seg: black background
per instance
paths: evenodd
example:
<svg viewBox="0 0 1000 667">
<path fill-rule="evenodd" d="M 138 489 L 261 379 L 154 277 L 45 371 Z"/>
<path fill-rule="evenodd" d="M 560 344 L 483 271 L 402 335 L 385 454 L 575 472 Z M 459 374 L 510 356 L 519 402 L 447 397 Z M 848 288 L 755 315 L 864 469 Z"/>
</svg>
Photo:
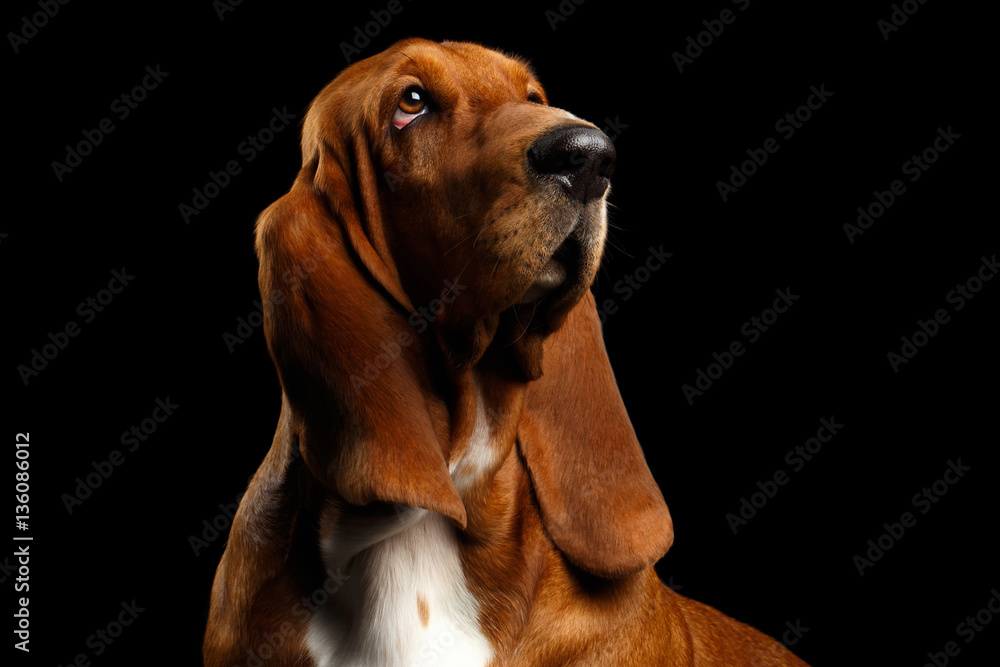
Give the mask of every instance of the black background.
<svg viewBox="0 0 1000 667">
<path fill-rule="evenodd" d="M 559 10 L 557 0 L 529 6 L 403 2 L 404 9 L 360 51 L 364 58 L 407 36 L 476 41 L 530 58 L 552 102 L 604 127 L 612 120 L 619 127 L 610 246 L 595 290 L 599 299 L 616 298 L 618 309 L 605 323 L 605 339 L 626 405 L 675 520 L 676 543 L 656 568 L 676 589 L 778 637 L 790 622 L 809 628 L 792 648 L 812 664 L 921 665 L 952 640 L 962 649 L 954 665 L 976 665 L 996 643 L 1000 623 L 988 624 L 968 645 L 955 626 L 984 607 L 1000 580 L 996 572 L 995 472 L 986 457 L 996 442 L 996 279 L 958 310 L 945 297 L 997 252 L 994 209 L 984 206 L 995 176 L 992 124 L 982 121 L 995 76 L 982 67 L 987 16 L 928 1 L 886 40 L 877 25 L 894 11 L 887 1 L 846 10 L 832 3 L 701 2 L 655 8 L 622 1 L 588 0 L 552 27 L 545 10 Z M 10 400 L 4 400 L 4 437 L 31 433 L 31 664 L 68 664 L 81 652 L 98 664 L 197 664 L 211 580 L 225 541 L 220 536 L 196 556 L 188 540 L 237 498 L 269 447 L 279 408 L 280 390 L 259 328 L 231 353 L 223 341 L 258 299 L 252 233 L 255 215 L 287 190 L 299 167 L 298 126 L 287 128 L 249 164 L 237 148 L 285 106 L 300 121 L 308 101 L 346 65 L 341 49 L 385 2 L 325 8 L 245 1 L 221 19 L 210 1 L 174 6 L 72 2 L 15 52 L 8 44 L 7 194 L 0 249 L 7 313 L 3 332 Z M 121 444 L 119 438 L 166 397 L 181 406 L 70 515 L 61 498 Z M 680 388 L 738 338 L 747 350 L 691 406 Z M 907 191 L 852 245 L 842 227 L 897 178 Z M 907 510 L 917 523 L 861 577 L 852 560 Z M 715 184 L 772 136 L 781 147 L 724 203 Z M 941 307 L 952 319 L 896 373 L 886 357 Z M 177 209 L 233 158 L 244 168 L 188 225 Z M 791 479 L 734 535 L 725 517 L 780 469 Z M 81 332 L 25 385 L 16 369 L 71 319 Z M 51 167 L 106 116 L 116 127 L 61 183 Z M 671 56 L 728 7 L 737 18 L 680 73 Z M 133 598 L 145 611 L 99 657 L 87 640 Z M 740 326 L 770 306 L 780 288 L 800 297 L 757 342 L 748 345 Z M 844 429 L 797 473 L 784 455 L 816 434 L 821 418 L 834 418 Z M 110 104 L 158 65 L 169 74 L 124 121 L 115 117 Z M 958 459 L 972 468 L 924 515 L 910 501 Z M 75 310 L 124 267 L 135 279 L 89 324 Z M 933 143 L 939 127 L 961 137 L 913 184 L 901 165 Z M 660 246 L 673 256 L 626 300 L 613 287 Z M 832 95 L 790 139 L 774 127 L 822 84 Z M 18 31 L 39 6 L 21 1 L 7 10 L 5 32 Z M 4 574 L 8 601 L 15 575 Z"/>
</svg>

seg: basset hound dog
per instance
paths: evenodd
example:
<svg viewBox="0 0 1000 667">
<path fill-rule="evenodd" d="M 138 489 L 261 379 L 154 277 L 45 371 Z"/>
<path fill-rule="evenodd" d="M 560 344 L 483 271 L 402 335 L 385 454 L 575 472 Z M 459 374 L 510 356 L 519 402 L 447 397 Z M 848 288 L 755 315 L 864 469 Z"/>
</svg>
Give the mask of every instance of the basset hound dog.
<svg viewBox="0 0 1000 667">
<path fill-rule="evenodd" d="M 639 445 L 612 373 L 591 288 L 607 235 L 606 202 L 616 154 L 611 140 L 593 125 L 549 104 L 545 92 L 525 61 L 473 44 L 409 39 L 347 68 L 312 101 L 302 128 L 302 167 L 289 192 L 262 212 L 255 231 L 267 343 L 282 386 L 281 413 L 272 446 L 242 499 L 214 580 L 203 655 L 207 667 L 308 665 L 317 667 L 804 666 L 779 642 L 712 609 L 681 596 L 662 583 L 653 568 L 674 540 L 671 518 Z"/>
</svg>

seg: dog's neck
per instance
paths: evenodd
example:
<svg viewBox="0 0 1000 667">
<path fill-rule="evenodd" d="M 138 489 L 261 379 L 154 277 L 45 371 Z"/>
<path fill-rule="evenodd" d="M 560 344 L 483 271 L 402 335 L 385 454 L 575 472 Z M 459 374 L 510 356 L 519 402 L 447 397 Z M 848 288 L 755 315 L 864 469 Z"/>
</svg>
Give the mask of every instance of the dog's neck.
<svg viewBox="0 0 1000 667">
<path fill-rule="evenodd" d="M 536 513 L 531 512 L 529 483 L 522 470 L 515 440 L 524 400 L 524 383 L 489 372 L 489 366 L 455 375 L 452 399 L 452 441 L 448 459 L 450 473 L 466 508 L 468 520 L 464 533 L 442 516 L 423 509 L 396 505 L 362 509 L 340 503 L 329 503 L 321 515 L 320 543 L 326 570 L 343 573 L 346 583 L 314 617 L 309 633 L 309 645 L 319 664 L 396 665 L 428 664 L 473 667 L 487 664 L 494 645 L 510 645 L 524 623 L 537 577 L 543 552 L 539 540 L 525 540 L 525 531 L 543 533 Z M 510 550 L 509 544 L 536 545 L 533 549 Z M 507 600 L 484 608 L 478 600 Z"/>
<path fill-rule="evenodd" d="M 473 428 L 463 427 L 459 432 L 471 432 L 463 447 L 461 438 L 456 438 L 449 468 L 467 512 L 467 526 L 462 535 L 462 556 L 468 587 L 477 599 L 493 601 L 479 612 L 494 646 L 509 647 L 514 645 L 530 615 L 539 581 L 546 569 L 545 557 L 554 553 L 543 528 L 517 442 L 525 405 L 526 386 L 521 379 L 497 371 L 488 361 L 470 375 L 469 382 L 461 387 L 467 402 L 476 407 Z"/>
<path fill-rule="evenodd" d="M 453 401 L 452 434 L 451 450 L 448 454 L 449 471 L 462 499 L 471 523 L 482 513 L 481 501 L 501 468 L 511 455 L 516 453 L 516 439 L 524 405 L 525 384 L 517 379 L 494 371 L 487 360 L 483 366 L 468 370 L 454 378 L 455 395 Z M 471 531 L 478 532 L 473 525 Z"/>
</svg>

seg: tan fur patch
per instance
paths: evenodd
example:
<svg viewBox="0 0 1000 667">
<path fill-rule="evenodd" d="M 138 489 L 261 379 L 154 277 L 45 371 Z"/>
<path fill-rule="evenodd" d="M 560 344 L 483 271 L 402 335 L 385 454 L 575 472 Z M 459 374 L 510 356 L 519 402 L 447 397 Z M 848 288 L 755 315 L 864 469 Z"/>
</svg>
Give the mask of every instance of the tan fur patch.
<svg viewBox="0 0 1000 667">
<path fill-rule="evenodd" d="M 418 595 L 417 600 L 417 606 L 419 618 L 422 626 L 427 627 L 429 623 L 429 608 L 427 602 L 422 596 Z"/>
</svg>

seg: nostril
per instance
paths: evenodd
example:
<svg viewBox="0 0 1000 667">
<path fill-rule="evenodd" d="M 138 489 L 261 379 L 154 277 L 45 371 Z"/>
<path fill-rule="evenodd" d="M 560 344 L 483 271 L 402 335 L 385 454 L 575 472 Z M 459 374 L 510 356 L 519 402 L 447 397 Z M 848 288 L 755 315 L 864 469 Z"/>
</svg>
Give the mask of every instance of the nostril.
<svg viewBox="0 0 1000 667">
<path fill-rule="evenodd" d="M 614 171 L 615 165 L 615 161 L 614 157 L 607 157 L 602 160 L 598 169 L 598 173 L 605 178 L 610 178 Z"/>
</svg>

